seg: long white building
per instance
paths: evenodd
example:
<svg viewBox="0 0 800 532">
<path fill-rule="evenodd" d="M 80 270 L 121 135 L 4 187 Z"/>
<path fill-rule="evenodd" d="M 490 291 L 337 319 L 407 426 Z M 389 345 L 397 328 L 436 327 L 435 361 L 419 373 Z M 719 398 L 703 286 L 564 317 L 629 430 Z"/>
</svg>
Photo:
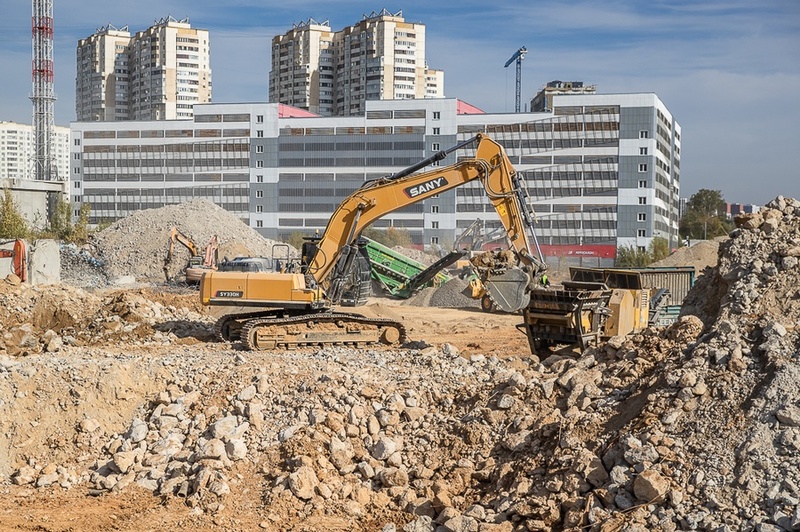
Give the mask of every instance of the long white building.
<svg viewBox="0 0 800 532">
<path fill-rule="evenodd" d="M 502 143 L 525 184 L 537 218 L 537 235 L 546 255 L 612 260 L 619 245 L 648 246 L 654 237 L 665 237 L 674 247 L 678 241 L 681 128 L 656 94 L 554 95 L 550 112 L 489 114 L 456 99 L 390 100 L 366 101 L 366 112 L 359 116 L 323 117 L 275 103 L 209 104 L 195 106 L 194 121 L 72 123 L 73 157 L 71 200 L 92 205 L 91 223 L 116 220 L 138 210 L 206 196 L 236 214 L 266 237 L 283 240 L 295 232 L 310 234 L 323 228 L 341 200 L 368 180 L 391 174 L 482 132 Z M 406 229 L 416 245 L 449 247 L 477 218 L 489 231 L 500 224 L 479 183 L 471 183 L 379 219 L 375 226 Z M 469 148 L 450 154 L 441 166 L 472 155 Z"/>
</svg>

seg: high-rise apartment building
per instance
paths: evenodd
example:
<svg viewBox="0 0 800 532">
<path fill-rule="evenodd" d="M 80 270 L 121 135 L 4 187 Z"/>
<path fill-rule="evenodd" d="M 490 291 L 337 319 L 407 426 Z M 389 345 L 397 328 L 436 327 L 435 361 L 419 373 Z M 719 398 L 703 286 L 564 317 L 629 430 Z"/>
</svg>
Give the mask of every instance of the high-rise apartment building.
<svg viewBox="0 0 800 532">
<path fill-rule="evenodd" d="M 33 128 L 30 124 L 25 124 L 3 121 L 0 125 L 0 179 L 35 179 L 33 169 L 34 165 L 35 147 Z M 53 149 L 53 161 L 56 167 L 58 180 L 65 180 L 69 179 L 70 163 L 70 128 L 55 126 L 54 130 Z"/>
<path fill-rule="evenodd" d="M 192 28 L 188 19 L 177 20 L 171 17 L 155 21 L 153 26 L 131 36 L 127 26 L 119 29 L 109 25 L 99 29 L 95 34 L 77 43 L 76 113 L 78 121 L 157 120 L 192 119 L 194 104 L 211 102 L 210 38 L 208 30 Z"/>
<path fill-rule="evenodd" d="M 312 20 L 296 25 L 287 33 L 274 37 L 272 43 L 272 65 L 269 82 L 269 102 L 287 104 L 325 116 L 351 116 L 364 114 L 366 100 L 390 100 L 440 98 L 444 96 L 444 72 L 427 68 L 425 56 L 425 24 L 405 22 L 401 12 L 393 14 L 385 10 L 367 15 L 356 24 L 334 32 L 327 21 L 320 23 Z"/>
</svg>

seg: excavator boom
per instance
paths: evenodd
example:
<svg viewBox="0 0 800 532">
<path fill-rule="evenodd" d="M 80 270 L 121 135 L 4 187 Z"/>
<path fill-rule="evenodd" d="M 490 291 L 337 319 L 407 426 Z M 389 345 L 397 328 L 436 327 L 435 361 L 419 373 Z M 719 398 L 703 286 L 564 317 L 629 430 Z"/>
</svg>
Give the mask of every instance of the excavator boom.
<svg viewBox="0 0 800 532">
<path fill-rule="evenodd" d="M 317 245 L 317 251 L 307 268 L 310 274 L 328 290 L 330 299 L 337 300 L 349 269 L 356 239 L 364 229 L 377 219 L 394 211 L 478 179 L 480 180 L 505 229 L 511 244 L 523 265 L 527 266 L 533 275 L 546 268 L 532 226 L 532 215 L 525 199 L 525 192 L 502 146 L 485 135 L 480 134 L 444 152 L 437 154 L 397 174 L 366 183 L 342 202 L 332 216 L 324 234 Z M 407 175 L 415 170 L 473 142 L 477 142 L 476 157 L 449 166 L 417 174 Z M 537 256 L 532 255 L 528 229 L 534 240 Z"/>
</svg>

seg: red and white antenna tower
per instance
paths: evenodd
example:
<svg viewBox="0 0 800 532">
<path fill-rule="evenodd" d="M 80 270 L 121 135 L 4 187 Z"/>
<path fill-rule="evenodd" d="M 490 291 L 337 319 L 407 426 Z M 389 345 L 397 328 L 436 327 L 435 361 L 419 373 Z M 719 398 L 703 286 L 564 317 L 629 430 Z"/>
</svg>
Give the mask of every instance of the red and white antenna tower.
<svg viewBox="0 0 800 532">
<path fill-rule="evenodd" d="M 32 31 L 32 79 L 33 125 L 35 146 L 33 175 L 35 180 L 55 180 L 59 178 L 54 158 L 54 102 L 56 98 L 54 91 L 54 67 L 53 50 L 54 34 L 53 5 L 52 0 L 33 0 Z"/>
</svg>

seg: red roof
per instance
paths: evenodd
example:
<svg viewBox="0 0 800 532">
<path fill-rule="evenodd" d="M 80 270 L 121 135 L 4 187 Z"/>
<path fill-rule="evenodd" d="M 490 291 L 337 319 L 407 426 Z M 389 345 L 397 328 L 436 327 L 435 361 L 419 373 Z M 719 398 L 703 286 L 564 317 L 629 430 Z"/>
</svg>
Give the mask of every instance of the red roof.
<svg viewBox="0 0 800 532">
<path fill-rule="evenodd" d="M 278 104 L 278 114 L 279 118 L 306 117 L 319 117 L 320 115 L 315 114 L 303 109 L 298 108 L 294 107 L 284 104 Z"/>
<path fill-rule="evenodd" d="M 485 114 L 484 111 L 468 103 L 461 100 L 457 100 L 457 114 Z"/>
</svg>

